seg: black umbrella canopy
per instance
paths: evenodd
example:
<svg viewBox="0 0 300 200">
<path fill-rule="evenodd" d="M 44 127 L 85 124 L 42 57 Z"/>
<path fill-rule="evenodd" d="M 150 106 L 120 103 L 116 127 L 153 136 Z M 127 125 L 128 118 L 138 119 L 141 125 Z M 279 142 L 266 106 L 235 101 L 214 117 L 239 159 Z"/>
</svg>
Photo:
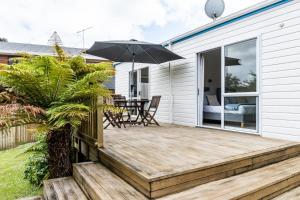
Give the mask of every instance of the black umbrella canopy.
<svg viewBox="0 0 300 200">
<path fill-rule="evenodd" d="M 225 57 L 225 66 L 231 66 L 242 65 L 240 63 L 240 59 L 237 58 Z"/>
<path fill-rule="evenodd" d="M 87 53 L 93 55 L 105 58 L 115 62 L 132 62 L 145 63 L 158 64 L 166 62 L 184 58 L 180 56 L 163 47 L 162 45 L 143 42 L 135 40 L 123 41 L 118 41 L 95 42 L 91 48 L 87 50 Z"/>
</svg>

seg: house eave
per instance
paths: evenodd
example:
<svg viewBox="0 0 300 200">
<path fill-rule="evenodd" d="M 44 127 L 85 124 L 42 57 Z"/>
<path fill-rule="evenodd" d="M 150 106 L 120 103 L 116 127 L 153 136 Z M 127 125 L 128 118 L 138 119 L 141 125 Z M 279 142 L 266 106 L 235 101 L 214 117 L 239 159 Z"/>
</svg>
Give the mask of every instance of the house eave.
<svg viewBox="0 0 300 200">
<path fill-rule="evenodd" d="M 277 7 L 290 2 L 295 1 L 293 0 L 268 0 L 237 12 L 230 15 L 226 17 L 222 18 L 200 27 L 191 31 L 185 33 L 166 41 L 162 43 L 163 46 L 167 46 L 171 44 L 171 45 L 182 42 L 189 39 L 200 35 L 208 32 L 228 25 L 239 21 L 244 19 L 261 13 L 266 11 Z"/>
</svg>

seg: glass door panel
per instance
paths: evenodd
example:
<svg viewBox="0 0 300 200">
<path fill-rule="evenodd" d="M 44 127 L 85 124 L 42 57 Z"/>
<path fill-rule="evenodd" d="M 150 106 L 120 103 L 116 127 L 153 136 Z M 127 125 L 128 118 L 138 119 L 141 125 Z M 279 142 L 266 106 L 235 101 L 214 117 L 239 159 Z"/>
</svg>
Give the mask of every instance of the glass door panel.
<svg viewBox="0 0 300 200">
<path fill-rule="evenodd" d="M 140 69 L 140 76 L 139 97 L 141 99 L 148 99 L 149 97 L 148 93 L 150 92 L 148 92 L 149 88 L 148 90 L 149 84 L 149 68 L 148 67 Z"/>
<path fill-rule="evenodd" d="M 229 129 L 235 128 L 253 130 L 257 130 L 258 114 L 257 116 L 258 98 L 259 98 L 257 90 L 257 39 L 252 39 L 250 40 L 241 42 L 230 45 L 224 47 L 224 92 L 223 96 L 224 104 L 224 128 Z"/>
<path fill-rule="evenodd" d="M 221 48 L 216 48 L 202 53 L 200 58 L 202 65 L 201 72 L 203 73 L 202 80 L 202 85 L 201 91 L 203 97 L 201 113 L 202 121 L 202 125 L 210 127 L 214 127 L 221 128 L 221 119 L 222 113 L 221 98 L 222 100 L 221 91 L 221 78 L 222 74 L 221 70 L 222 64 L 221 66 L 222 59 L 221 52 Z"/>
<path fill-rule="evenodd" d="M 256 120 L 257 112 L 256 114 L 257 108 L 257 97 L 251 97 L 225 97 L 224 100 L 224 126 L 228 128 L 244 128 L 249 129 L 256 130 Z"/>
<path fill-rule="evenodd" d="M 257 84 L 256 75 L 256 39 L 251 40 L 231 45 L 225 47 L 225 70 L 224 68 L 225 76 L 225 93 L 236 93 L 255 92 L 257 91 L 256 82 Z"/>
<path fill-rule="evenodd" d="M 131 97 L 133 98 L 137 98 L 137 97 L 138 91 L 137 93 L 138 87 L 138 72 L 136 71 L 133 72 L 133 80 L 132 82 L 130 81 L 132 77 L 132 73 L 130 70 L 129 75 L 129 84 L 131 84 L 129 88 L 129 93 L 131 93 Z"/>
<path fill-rule="evenodd" d="M 131 92 L 133 98 L 136 99 L 138 98 L 143 99 L 148 99 L 149 97 L 148 93 L 149 81 L 149 68 L 148 67 L 140 69 L 139 69 L 133 72 L 133 81 L 130 87 L 129 88 L 129 92 Z M 129 79 L 130 81 L 131 77 L 132 72 L 129 72 Z"/>
</svg>

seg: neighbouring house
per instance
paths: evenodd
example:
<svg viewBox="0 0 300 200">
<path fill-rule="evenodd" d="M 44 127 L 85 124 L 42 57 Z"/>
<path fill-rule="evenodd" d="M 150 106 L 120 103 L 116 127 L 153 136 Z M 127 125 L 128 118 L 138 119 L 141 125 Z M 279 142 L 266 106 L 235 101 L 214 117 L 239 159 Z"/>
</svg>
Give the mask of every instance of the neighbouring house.
<svg viewBox="0 0 300 200">
<path fill-rule="evenodd" d="M 21 53 L 26 53 L 32 55 L 46 55 L 55 56 L 55 52 L 53 47 L 49 45 L 30 44 L 26 43 L 4 42 L 0 42 L 0 63 L 7 64 L 8 64 L 12 63 L 13 59 L 14 58 L 19 57 Z M 84 53 L 82 52 L 86 49 L 79 48 L 67 47 L 62 47 L 66 53 L 70 56 L 75 56 L 79 55 L 86 59 L 87 64 L 88 63 L 97 63 L 107 61 L 109 60 L 103 58 Z M 114 88 L 115 86 L 114 81 L 114 77 L 110 82 L 106 83 L 107 87 L 114 92 Z"/>
<path fill-rule="evenodd" d="M 261 3 L 210 23 L 164 42 L 161 44 L 186 59 L 158 65 L 140 64 L 136 63 L 134 75 L 134 87 L 133 91 L 129 91 L 129 79 L 131 72 L 131 63 L 125 63 L 115 64 L 116 72 L 116 93 L 128 96 L 130 92 L 137 98 L 149 98 L 154 95 L 161 95 L 162 99 L 156 118 L 163 122 L 189 126 L 205 127 L 230 130 L 261 135 L 262 136 L 300 141 L 300 8 L 300 0 L 268 0 Z"/>
</svg>

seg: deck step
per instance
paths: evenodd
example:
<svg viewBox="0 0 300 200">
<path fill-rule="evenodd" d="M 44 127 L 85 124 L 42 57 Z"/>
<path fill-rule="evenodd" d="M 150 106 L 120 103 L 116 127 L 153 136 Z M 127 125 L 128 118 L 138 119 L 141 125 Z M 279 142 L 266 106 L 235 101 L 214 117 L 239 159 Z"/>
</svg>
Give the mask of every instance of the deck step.
<svg viewBox="0 0 300 200">
<path fill-rule="evenodd" d="M 90 199 L 111 200 L 147 200 L 147 198 L 126 182 L 102 165 L 98 163 L 82 163 L 78 164 L 74 164 L 73 169 L 73 176 L 81 188 Z"/>
<path fill-rule="evenodd" d="M 51 179 L 44 181 L 44 199 L 47 200 L 87 200 L 87 199 L 83 192 L 75 181 L 72 177 L 67 177 L 63 178 Z"/>
<path fill-rule="evenodd" d="M 274 198 L 273 200 L 299 200 L 300 198 L 300 187 L 296 187 L 298 188 L 293 189 Z"/>
<path fill-rule="evenodd" d="M 43 200 L 43 197 L 41 196 L 33 196 L 31 197 L 27 197 L 16 199 L 19 200 Z"/>
<path fill-rule="evenodd" d="M 275 147 L 271 149 L 267 149 L 262 151 L 257 151 L 247 155 L 241 155 L 237 156 L 213 163 L 206 163 L 203 167 L 199 167 L 192 170 L 183 171 L 179 174 L 169 174 L 165 176 L 150 178 L 146 176 L 128 162 L 120 160 L 116 155 L 112 153 L 107 149 L 99 149 L 100 161 L 108 168 L 121 177 L 149 198 L 157 198 L 183 191 L 190 188 L 229 177 L 237 175 L 282 161 L 292 158 L 300 154 L 300 145 L 298 144 L 291 144 Z"/>
<path fill-rule="evenodd" d="M 300 157 L 296 157 L 287 160 L 248 172 L 238 175 L 220 180 L 197 186 L 179 193 L 159 198 L 159 200 L 183 200 L 181 199 L 190 200 L 208 200 L 215 199 L 213 200 L 254 199 L 271 199 L 287 191 L 300 185 Z M 291 199 L 289 198 L 282 198 L 285 199 Z"/>
</svg>

